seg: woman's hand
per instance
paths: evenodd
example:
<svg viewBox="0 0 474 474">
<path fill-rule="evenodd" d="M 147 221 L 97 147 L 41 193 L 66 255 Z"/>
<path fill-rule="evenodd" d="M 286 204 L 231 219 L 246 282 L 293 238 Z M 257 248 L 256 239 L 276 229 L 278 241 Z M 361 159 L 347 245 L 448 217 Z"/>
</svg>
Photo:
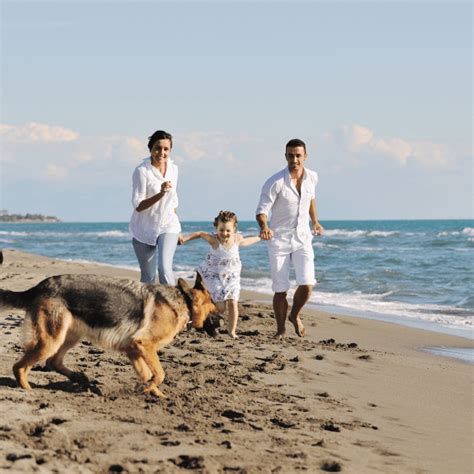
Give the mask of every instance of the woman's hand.
<svg viewBox="0 0 474 474">
<path fill-rule="evenodd" d="M 164 194 L 170 190 L 172 189 L 172 185 L 171 181 L 166 181 L 162 183 L 160 192 L 163 194 Z"/>
<path fill-rule="evenodd" d="M 178 237 L 178 245 L 182 245 L 186 242 L 186 238 L 180 233 Z"/>
</svg>

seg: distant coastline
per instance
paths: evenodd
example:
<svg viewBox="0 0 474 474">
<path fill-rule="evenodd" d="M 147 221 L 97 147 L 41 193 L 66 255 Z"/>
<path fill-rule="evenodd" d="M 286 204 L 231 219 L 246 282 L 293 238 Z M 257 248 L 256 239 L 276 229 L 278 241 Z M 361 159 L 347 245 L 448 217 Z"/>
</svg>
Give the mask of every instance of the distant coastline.
<svg viewBox="0 0 474 474">
<path fill-rule="evenodd" d="M 0 214 L 0 223 L 44 223 L 61 222 L 61 220 L 54 216 L 47 216 L 40 214 L 29 214 L 31 213 L 23 214 L 9 214 L 5 212 Z"/>
</svg>

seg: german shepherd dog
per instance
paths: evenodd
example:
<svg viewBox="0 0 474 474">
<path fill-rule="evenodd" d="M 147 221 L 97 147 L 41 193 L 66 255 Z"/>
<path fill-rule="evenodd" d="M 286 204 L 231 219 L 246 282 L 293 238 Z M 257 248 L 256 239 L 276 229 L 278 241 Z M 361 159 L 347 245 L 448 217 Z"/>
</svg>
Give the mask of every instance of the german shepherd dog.
<svg viewBox="0 0 474 474">
<path fill-rule="evenodd" d="M 189 287 L 185 280 L 179 279 L 176 286 L 143 284 L 135 281 L 92 275 L 61 275 L 47 278 L 34 287 L 22 292 L 0 290 L 0 306 L 27 310 L 24 328 L 25 352 L 22 358 L 14 364 L 13 371 L 18 384 L 24 389 L 29 390 L 28 373 L 34 364 L 46 360 L 48 367 L 73 380 L 84 378 L 83 374 L 73 372 L 64 365 L 63 358 L 68 351 L 84 338 L 106 348 L 114 349 L 127 355 L 139 377 L 146 385 L 144 392 L 160 397 L 166 397 L 158 387 L 163 382 L 165 375 L 156 351 L 172 341 L 176 334 L 188 325 L 214 335 L 220 318 L 209 294 L 198 275 L 194 288 Z"/>
</svg>

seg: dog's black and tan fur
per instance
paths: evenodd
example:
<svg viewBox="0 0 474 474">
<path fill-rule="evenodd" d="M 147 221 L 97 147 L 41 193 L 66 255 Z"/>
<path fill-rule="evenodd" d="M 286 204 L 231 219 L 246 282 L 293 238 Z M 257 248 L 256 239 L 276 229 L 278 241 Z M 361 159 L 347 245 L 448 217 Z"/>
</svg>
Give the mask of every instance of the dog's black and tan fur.
<svg viewBox="0 0 474 474">
<path fill-rule="evenodd" d="M 175 287 L 163 285 L 148 285 L 130 280 L 121 280 L 109 277 L 92 275 L 61 275 L 47 278 L 31 289 L 21 292 L 0 290 L 0 306 L 26 309 L 25 332 L 25 355 L 12 367 L 18 384 L 25 389 L 31 389 L 28 380 L 28 374 L 33 365 L 45 360 L 50 368 L 73 379 L 78 375 L 63 365 L 63 359 L 68 350 L 84 339 L 97 343 L 103 347 L 118 350 L 128 356 L 141 380 L 147 384 L 144 391 L 161 397 L 165 396 L 158 387 L 164 381 L 164 373 L 156 351 L 172 341 L 176 334 L 189 323 L 196 329 L 204 328 L 211 334 L 217 325 L 211 314 L 218 311 L 198 277 L 194 288 L 190 288 L 184 280 L 180 279 Z"/>
</svg>

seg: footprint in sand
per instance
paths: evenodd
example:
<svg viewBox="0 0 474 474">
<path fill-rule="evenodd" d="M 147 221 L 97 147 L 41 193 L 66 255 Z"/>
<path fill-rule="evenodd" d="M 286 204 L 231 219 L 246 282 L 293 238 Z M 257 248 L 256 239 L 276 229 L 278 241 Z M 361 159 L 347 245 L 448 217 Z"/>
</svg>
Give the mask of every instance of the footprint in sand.
<svg viewBox="0 0 474 474">
<path fill-rule="evenodd" d="M 326 422 L 321 425 L 321 428 L 326 431 L 335 432 L 341 432 L 340 427 L 339 427 L 331 422 Z"/>
<path fill-rule="evenodd" d="M 176 459 L 168 459 L 178 467 L 184 469 L 204 469 L 204 458 L 201 456 L 197 456 L 181 455 Z"/>
<path fill-rule="evenodd" d="M 342 468 L 341 464 L 335 461 L 326 461 L 321 464 L 321 470 L 325 471 L 326 472 L 341 472 Z"/>
</svg>

